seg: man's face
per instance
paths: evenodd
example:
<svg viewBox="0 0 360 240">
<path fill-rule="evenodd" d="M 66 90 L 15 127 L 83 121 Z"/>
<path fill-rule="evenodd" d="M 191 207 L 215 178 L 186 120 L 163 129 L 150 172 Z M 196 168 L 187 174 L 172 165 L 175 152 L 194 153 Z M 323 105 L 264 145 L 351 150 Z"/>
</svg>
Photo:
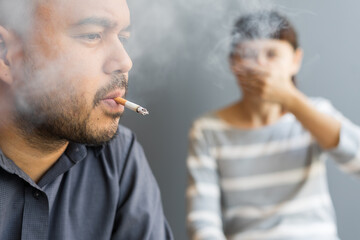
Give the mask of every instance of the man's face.
<svg viewBox="0 0 360 240">
<path fill-rule="evenodd" d="M 124 48 L 123 43 L 130 36 L 127 28 L 130 23 L 129 11 L 126 0 L 40 0 L 35 15 L 34 25 L 23 45 L 23 51 L 17 65 L 13 68 L 14 82 L 13 89 L 16 105 L 16 120 L 24 131 L 35 131 L 36 135 L 54 139 L 61 139 L 90 144 L 98 144 L 110 140 L 114 135 L 117 129 L 120 116 L 124 110 L 122 106 L 115 103 L 112 98 L 125 95 L 127 83 L 128 73 L 132 66 L 132 62 Z"/>
</svg>

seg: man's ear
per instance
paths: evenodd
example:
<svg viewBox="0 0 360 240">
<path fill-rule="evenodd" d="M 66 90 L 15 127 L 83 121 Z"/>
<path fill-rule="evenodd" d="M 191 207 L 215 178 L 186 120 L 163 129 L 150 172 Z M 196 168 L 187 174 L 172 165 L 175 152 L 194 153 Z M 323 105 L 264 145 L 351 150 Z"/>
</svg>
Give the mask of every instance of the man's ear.
<svg viewBox="0 0 360 240">
<path fill-rule="evenodd" d="M 5 28 L 0 25 L 0 81 L 2 81 L 10 85 L 13 81 L 13 79 L 11 71 L 11 65 L 9 59 L 9 46 L 13 45 L 12 42 L 14 38 L 10 32 Z"/>
</svg>

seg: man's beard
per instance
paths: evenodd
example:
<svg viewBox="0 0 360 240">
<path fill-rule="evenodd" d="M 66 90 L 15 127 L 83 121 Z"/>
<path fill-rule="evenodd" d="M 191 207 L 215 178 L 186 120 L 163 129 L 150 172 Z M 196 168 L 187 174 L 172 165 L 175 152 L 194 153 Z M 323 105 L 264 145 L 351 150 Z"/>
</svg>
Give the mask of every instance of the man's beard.
<svg viewBox="0 0 360 240">
<path fill-rule="evenodd" d="M 15 93 L 15 106 L 14 119 L 17 126 L 23 134 L 34 147 L 45 146 L 48 148 L 56 148 L 56 143 L 62 144 L 68 141 L 91 145 L 100 145 L 114 138 L 118 127 L 117 122 L 122 113 L 110 114 L 106 115 L 114 120 L 107 129 L 100 129 L 95 124 L 90 122 L 90 115 L 92 111 L 108 93 L 114 89 L 127 89 L 127 80 L 125 74 L 112 74 L 111 83 L 96 92 L 94 99 L 92 104 L 87 103 L 85 98 L 78 94 L 74 86 L 60 86 L 62 90 L 52 92 L 43 91 L 39 94 L 32 95 L 31 91 L 26 94 L 22 91 L 18 94 Z"/>
</svg>

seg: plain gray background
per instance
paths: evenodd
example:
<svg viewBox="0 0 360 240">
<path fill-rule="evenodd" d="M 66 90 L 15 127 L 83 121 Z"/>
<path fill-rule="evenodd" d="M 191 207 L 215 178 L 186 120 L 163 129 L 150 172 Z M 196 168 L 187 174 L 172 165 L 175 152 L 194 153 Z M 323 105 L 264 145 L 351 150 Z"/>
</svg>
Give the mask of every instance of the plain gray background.
<svg viewBox="0 0 360 240">
<path fill-rule="evenodd" d="M 164 210 L 176 239 L 187 239 L 185 224 L 186 214 L 185 200 L 186 176 L 187 137 L 192 121 L 203 113 L 216 109 L 237 100 L 240 96 L 235 80 L 228 70 L 227 59 L 229 35 L 234 19 L 244 12 L 260 8 L 276 7 L 285 13 L 294 24 L 298 31 L 301 46 L 305 53 L 302 69 L 298 77 L 299 88 L 309 96 L 320 96 L 330 99 L 339 110 L 356 124 L 360 124 L 360 85 L 359 81 L 360 65 L 360 26 L 360 1 L 352 0 L 284 0 L 280 1 L 258 0 L 138 0 L 128 1 L 132 17 L 132 36 L 128 46 L 129 52 L 135 64 L 130 74 L 128 99 L 147 107 L 150 112 L 150 116 L 142 117 L 128 110 L 121 122 L 134 131 L 144 148 L 150 164 L 162 192 Z M 360 180 L 346 175 L 339 171 L 335 164 L 329 162 L 328 167 L 329 185 L 336 211 L 340 237 L 344 240 L 360 239 Z"/>
</svg>

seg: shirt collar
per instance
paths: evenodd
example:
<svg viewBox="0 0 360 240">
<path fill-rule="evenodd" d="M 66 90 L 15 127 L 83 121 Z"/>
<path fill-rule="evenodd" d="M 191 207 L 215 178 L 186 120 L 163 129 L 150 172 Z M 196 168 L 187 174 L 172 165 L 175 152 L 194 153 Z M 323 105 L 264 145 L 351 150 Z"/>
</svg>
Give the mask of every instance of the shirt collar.
<svg viewBox="0 0 360 240">
<path fill-rule="evenodd" d="M 87 154 L 87 147 L 83 144 L 74 143 L 70 142 L 65 152 L 49 170 L 45 174 L 40 180 L 38 184 L 37 184 L 24 172 L 10 159 L 6 157 L 0 149 L 0 166 L 6 171 L 12 174 L 16 174 L 31 185 L 37 188 L 43 186 L 52 181 L 57 177 L 67 171 L 73 166 L 77 163 L 86 158 Z"/>
<path fill-rule="evenodd" d="M 100 157 L 99 156 L 103 150 L 104 148 L 104 143 L 103 145 L 95 146 L 93 148 L 95 152 L 96 157 Z"/>
<path fill-rule="evenodd" d="M 65 153 L 69 158 L 69 159 L 75 163 L 76 163 L 82 160 L 86 157 L 87 153 L 87 148 L 84 144 L 74 143 L 70 142 L 66 150 L 65 149 Z"/>
<path fill-rule="evenodd" d="M 68 171 L 75 165 L 86 158 L 88 151 L 87 147 L 83 144 L 75 143 L 70 142 L 67 147 L 67 148 L 64 153 L 57 161 L 44 175 L 40 180 L 38 184 L 41 188 L 53 181 L 61 175 Z"/>
</svg>

